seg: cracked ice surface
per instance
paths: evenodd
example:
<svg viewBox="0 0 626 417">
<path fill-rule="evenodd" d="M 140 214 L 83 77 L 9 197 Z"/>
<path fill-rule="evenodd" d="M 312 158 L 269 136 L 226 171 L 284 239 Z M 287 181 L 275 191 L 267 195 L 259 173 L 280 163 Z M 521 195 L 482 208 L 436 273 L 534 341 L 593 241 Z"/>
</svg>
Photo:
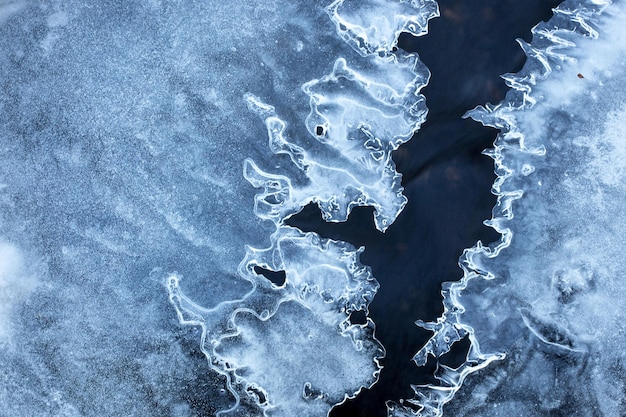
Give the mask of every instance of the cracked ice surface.
<svg viewBox="0 0 626 417">
<path fill-rule="evenodd" d="M 359 260 L 360 249 L 284 226 L 285 219 L 315 201 L 329 221 L 343 221 L 354 205 L 374 205 L 377 228 L 385 230 L 406 203 L 390 152 L 412 136 L 427 112 L 419 91 L 429 76 L 415 55 L 392 50 L 401 31 L 424 34 L 427 21 L 438 12 L 434 1 L 295 2 L 281 1 L 196 2 L 192 1 L 0 1 L 0 317 L 0 410 L 10 416 L 138 415 L 181 416 L 223 412 L 238 415 L 325 415 L 333 405 L 375 382 L 382 348 L 374 337 L 371 319 L 362 325 L 349 324 L 350 311 L 366 310 L 379 285 Z M 255 266 L 286 272 L 286 284 L 279 288 L 255 272 Z M 194 327 L 179 327 L 164 286 L 182 322 L 200 325 L 202 332 L 193 337 Z M 203 363 L 190 339 L 200 339 L 200 349 L 210 360 Z"/>
<path fill-rule="evenodd" d="M 465 363 L 455 370 L 441 365 L 436 375 L 441 385 L 416 387 L 416 399 L 408 401 L 421 409 L 422 415 L 487 416 L 513 415 L 536 416 L 554 415 L 625 416 L 626 371 L 623 350 L 626 345 L 626 318 L 622 304 L 626 296 L 623 248 L 626 241 L 626 213 L 623 206 L 626 193 L 626 99 L 626 49 L 625 36 L 626 6 L 625 2 L 564 1 L 550 21 L 536 26 L 532 44 L 521 44 L 529 59 L 520 73 L 504 76 L 512 90 L 503 103 L 470 111 L 469 116 L 501 131 L 490 154 L 494 158 L 498 177 L 493 189 L 499 200 L 489 224 L 504 236 L 493 247 L 474 246 L 460 259 L 465 273 L 461 282 L 444 284 L 445 313 L 437 323 L 417 323 L 434 332 L 433 337 L 415 357 L 417 364 L 424 364 L 428 355 L 441 356 L 460 338 L 468 336 L 472 344 Z M 412 415 L 410 410 L 394 404 L 393 415 Z"/>
</svg>

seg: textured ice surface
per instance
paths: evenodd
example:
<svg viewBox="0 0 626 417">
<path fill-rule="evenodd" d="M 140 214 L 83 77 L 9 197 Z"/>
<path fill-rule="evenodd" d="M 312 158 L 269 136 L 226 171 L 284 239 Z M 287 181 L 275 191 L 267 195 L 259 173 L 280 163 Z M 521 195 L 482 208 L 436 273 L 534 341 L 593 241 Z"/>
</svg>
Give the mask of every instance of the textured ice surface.
<svg viewBox="0 0 626 417">
<path fill-rule="evenodd" d="M 377 359 L 383 356 L 382 347 L 373 336 L 374 326 L 370 319 L 363 325 L 349 323 L 350 312 L 366 309 L 378 287 L 368 268 L 361 266 L 358 260 L 359 252 L 345 243 L 321 239 L 313 233 L 304 234 L 295 228 L 281 227 L 272 237 L 272 247 L 262 250 L 248 248 L 246 259 L 241 263 L 240 274 L 254 283 L 254 289 L 242 300 L 223 303 L 209 310 L 196 305 L 178 290 L 178 276 L 170 276 L 171 297 L 184 323 L 202 325 L 202 349 L 211 359 L 212 366 L 230 376 L 233 388 L 241 403 L 231 411 L 233 415 L 242 415 L 252 400 L 272 415 L 325 415 L 333 404 L 342 402 L 348 390 L 359 390 L 354 384 L 372 385 L 378 373 Z M 255 265 L 276 271 L 285 271 L 286 279 L 284 285 L 278 287 L 254 271 Z"/>
<path fill-rule="evenodd" d="M 325 415 L 333 405 L 375 381 L 382 349 L 373 336 L 373 322 L 353 326 L 348 319 L 351 311 L 366 310 L 379 285 L 359 260 L 359 249 L 284 226 L 284 220 L 312 201 L 318 203 L 328 221 L 344 220 L 354 205 L 374 205 L 377 228 L 386 229 L 406 203 L 390 153 L 410 137 L 425 117 L 425 103 L 419 92 L 429 76 L 415 55 L 393 50 L 400 31 L 423 34 L 428 20 L 438 12 L 434 1 L 267 1 L 46 1 L 0 1 L 0 416 L 44 416 L 197 415 L 229 410 L 232 415 Z M 280 288 L 256 272 L 254 266 L 286 272 L 286 283 Z M 180 327 L 165 288 L 182 321 L 199 326 Z"/>
<path fill-rule="evenodd" d="M 460 261 L 465 274 L 461 282 L 444 285 L 444 315 L 435 323 L 417 323 L 434 332 L 432 339 L 415 356 L 416 363 L 423 364 L 429 355 L 440 357 L 459 339 L 467 336 L 472 343 L 465 363 L 455 370 L 441 365 L 436 373 L 440 384 L 416 388 L 416 398 L 408 401 L 422 409 L 422 416 L 483 416 L 626 416 L 626 365 L 623 360 L 626 343 L 626 318 L 623 307 L 626 291 L 622 274 L 626 266 L 623 250 L 626 239 L 626 213 L 623 206 L 626 193 L 626 98 L 626 6 L 625 2 L 566 1 L 556 10 L 553 19 L 534 28 L 532 44 L 521 44 L 529 59 L 520 73 L 504 76 L 512 89 L 502 104 L 475 109 L 468 115 L 501 131 L 490 154 L 494 158 L 498 177 L 493 189 L 499 200 L 489 224 L 502 234 L 502 240 L 490 248 L 480 244 L 466 251 Z M 393 416 L 413 415 L 409 409 L 393 404 Z"/>
</svg>

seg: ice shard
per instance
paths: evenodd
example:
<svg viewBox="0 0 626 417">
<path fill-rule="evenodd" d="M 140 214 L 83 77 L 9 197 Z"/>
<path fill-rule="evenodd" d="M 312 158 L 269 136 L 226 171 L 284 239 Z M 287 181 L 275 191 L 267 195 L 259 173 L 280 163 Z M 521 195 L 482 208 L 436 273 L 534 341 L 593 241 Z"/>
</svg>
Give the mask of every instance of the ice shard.
<svg viewBox="0 0 626 417">
<path fill-rule="evenodd" d="M 284 221 L 311 202 L 317 203 L 328 221 L 344 221 L 354 206 L 373 205 L 376 225 L 382 231 L 392 223 L 406 202 L 390 152 L 409 139 L 425 118 L 426 106 L 419 92 L 430 76 L 416 55 L 395 48 L 399 33 L 424 34 L 428 20 L 438 13 L 432 0 L 304 1 L 137 1 L 66 1 L 0 0 L 0 391 L 0 414 L 13 416 L 226 415 L 323 416 L 332 406 L 375 382 L 383 349 L 373 335 L 374 323 L 351 324 L 350 312 L 366 310 L 379 285 L 359 259 L 361 249 L 286 226 Z M 284 272 L 284 284 L 272 283 L 262 272 Z"/>
<path fill-rule="evenodd" d="M 498 177 L 492 190 L 499 198 L 491 220 L 485 222 L 502 235 L 500 241 L 487 247 L 480 243 L 466 250 L 460 261 L 464 274 L 462 280 L 443 285 L 444 313 L 437 322 L 417 324 L 434 332 L 431 339 L 415 356 L 416 363 L 424 364 L 430 355 L 438 359 L 463 337 L 472 342 L 464 364 L 455 369 L 440 365 L 435 375 L 439 384 L 415 387 L 415 398 L 390 406 L 392 416 L 417 415 L 428 416 L 575 415 L 616 417 L 626 415 L 626 371 L 623 352 L 626 345 L 626 318 L 622 304 L 625 297 L 623 246 L 626 242 L 625 188 L 626 78 L 626 4 L 621 1 L 564 1 L 554 12 L 553 19 L 535 26 L 531 44 L 520 42 L 528 58 L 521 72 L 503 76 L 511 89 L 502 103 L 474 109 L 467 116 L 500 130 L 493 149 L 487 152 L 494 160 Z"/>
</svg>

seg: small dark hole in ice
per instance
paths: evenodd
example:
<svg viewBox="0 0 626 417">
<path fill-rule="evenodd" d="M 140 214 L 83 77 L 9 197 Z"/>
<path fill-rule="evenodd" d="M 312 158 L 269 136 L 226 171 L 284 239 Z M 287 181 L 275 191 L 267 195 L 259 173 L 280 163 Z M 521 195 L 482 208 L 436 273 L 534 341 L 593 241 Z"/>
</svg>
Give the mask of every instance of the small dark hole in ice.
<svg viewBox="0 0 626 417">
<path fill-rule="evenodd" d="M 324 394 L 321 390 L 313 388 L 311 384 L 311 383 L 308 382 L 304 384 L 303 397 L 303 398 L 308 399 L 320 399 L 324 398 Z"/>
<path fill-rule="evenodd" d="M 400 33 L 396 47 L 396 49 L 401 49 L 408 52 L 414 52 L 414 48 L 415 49 L 412 45 L 414 45 L 414 42 L 416 38 L 415 36 L 407 32 L 403 32 L 401 33 Z"/>
<path fill-rule="evenodd" d="M 367 316 L 364 310 L 357 310 L 353 311 L 350 315 L 350 320 L 351 324 L 366 324 L 367 322 Z"/>
<path fill-rule="evenodd" d="M 452 345 L 450 351 L 443 355 L 439 358 L 439 362 L 443 364 L 452 368 L 457 368 L 465 362 L 470 347 L 470 343 L 469 338 L 465 337 Z"/>
<path fill-rule="evenodd" d="M 317 126 L 316 127 L 316 133 L 318 136 L 322 136 L 323 135 L 325 131 L 324 126 L 320 125 L 319 125 Z"/>
<path fill-rule="evenodd" d="M 269 194 L 264 197 L 264 201 L 271 205 L 276 205 L 281 203 L 281 202 L 275 194 Z"/>
<path fill-rule="evenodd" d="M 392 52 L 397 52 L 398 51 L 398 47 L 394 46 L 392 48 Z"/>
<path fill-rule="evenodd" d="M 249 386 L 248 388 L 247 386 L 247 391 L 254 396 L 258 397 L 258 403 L 262 405 L 266 403 L 267 399 L 264 393 L 260 390 L 253 386 Z"/>
<path fill-rule="evenodd" d="M 254 271 L 258 274 L 263 276 L 269 280 L 274 284 L 278 286 L 284 286 L 286 279 L 286 275 L 285 271 L 274 271 L 260 267 L 261 266 L 254 266 Z"/>
</svg>

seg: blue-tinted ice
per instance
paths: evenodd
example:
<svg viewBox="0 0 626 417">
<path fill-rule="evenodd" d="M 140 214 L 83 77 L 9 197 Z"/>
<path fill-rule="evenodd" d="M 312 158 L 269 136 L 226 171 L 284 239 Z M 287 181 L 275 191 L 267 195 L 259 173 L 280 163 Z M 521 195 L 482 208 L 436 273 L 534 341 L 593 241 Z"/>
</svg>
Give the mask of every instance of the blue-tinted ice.
<svg viewBox="0 0 626 417">
<path fill-rule="evenodd" d="M 204 414 L 242 416 L 319 416 L 376 381 L 384 349 L 374 336 L 374 323 L 351 324 L 350 313 L 367 309 L 379 286 L 369 268 L 359 263 L 360 249 L 285 225 L 288 218 L 310 203 L 317 203 L 326 221 L 344 221 L 355 206 L 373 205 L 376 228 L 385 231 L 407 203 L 390 153 L 412 136 L 427 115 L 420 91 L 430 76 L 416 55 L 394 49 L 400 31 L 421 35 L 438 10 L 433 0 L 241 1 L 129 0 L 72 1 L 0 0 L 0 416 L 186 416 Z M 624 208 L 626 91 L 625 4 L 619 0 L 564 1 L 550 21 L 535 27 L 532 44 L 521 44 L 529 59 L 522 72 L 504 76 L 512 90 L 503 103 L 476 108 L 468 116 L 501 131 L 490 154 L 496 163 L 498 203 L 488 224 L 503 235 L 495 245 L 469 248 L 462 257 L 463 280 L 443 286 L 445 314 L 435 323 L 417 322 L 434 336 L 414 357 L 418 365 L 446 353 L 454 343 L 467 336 L 472 344 L 465 363 L 456 369 L 438 367 L 439 384 L 415 388 L 416 397 L 390 406 L 390 415 L 459 416 L 625 415 L 624 322 L 623 247 L 626 242 Z M 262 269 L 286 274 L 280 287 L 258 273 Z"/>
<path fill-rule="evenodd" d="M 425 33 L 427 21 L 438 13 L 435 1 L 234 1 L 58 1 L 0 0 L 0 358 L 0 416 L 183 416 L 201 413 L 288 416 L 325 416 L 332 406 L 375 382 L 383 349 L 374 337 L 374 324 L 352 325 L 348 319 L 351 311 L 366 310 L 379 285 L 359 259 L 360 249 L 285 226 L 285 220 L 311 202 L 317 203 L 328 221 L 343 221 L 355 205 L 374 205 L 376 226 L 384 231 L 407 203 L 390 152 L 409 139 L 425 118 L 426 106 L 419 92 L 429 75 L 414 54 L 393 50 L 400 32 Z M 254 266 L 286 272 L 286 285 L 278 287 L 256 272 Z"/>
</svg>

